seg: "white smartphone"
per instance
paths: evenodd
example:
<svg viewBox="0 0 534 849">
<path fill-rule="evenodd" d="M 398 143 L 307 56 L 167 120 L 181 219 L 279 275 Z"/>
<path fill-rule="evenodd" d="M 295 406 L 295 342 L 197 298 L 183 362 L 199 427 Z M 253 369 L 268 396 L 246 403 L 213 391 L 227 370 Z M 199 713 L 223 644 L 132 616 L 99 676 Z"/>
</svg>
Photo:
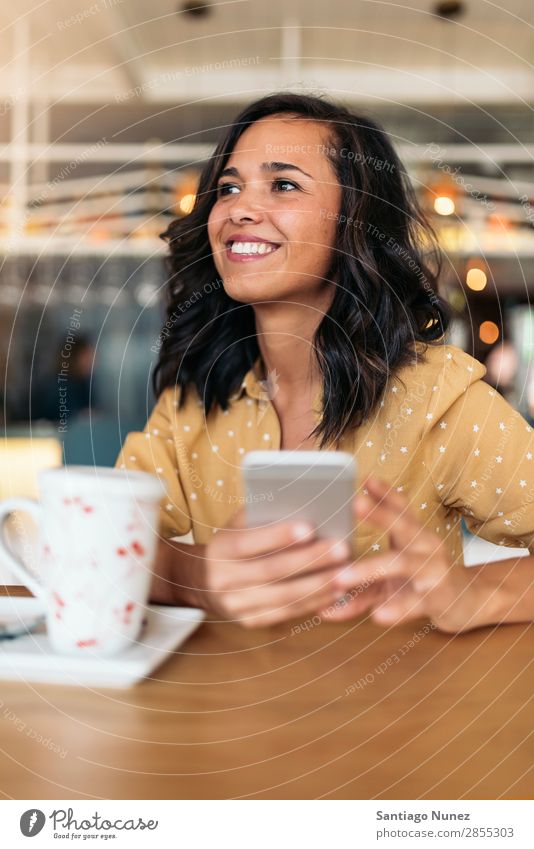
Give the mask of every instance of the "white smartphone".
<svg viewBox="0 0 534 849">
<path fill-rule="evenodd" d="M 249 528 L 281 522 L 303 520 L 313 523 L 319 538 L 346 539 L 350 545 L 354 524 L 352 503 L 356 488 L 356 477 L 357 471 L 355 458 L 348 453 L 332 451 L 252 451 L 245 455 L 242 466 L 244 479 L 247 523 Z"/>
</svg>

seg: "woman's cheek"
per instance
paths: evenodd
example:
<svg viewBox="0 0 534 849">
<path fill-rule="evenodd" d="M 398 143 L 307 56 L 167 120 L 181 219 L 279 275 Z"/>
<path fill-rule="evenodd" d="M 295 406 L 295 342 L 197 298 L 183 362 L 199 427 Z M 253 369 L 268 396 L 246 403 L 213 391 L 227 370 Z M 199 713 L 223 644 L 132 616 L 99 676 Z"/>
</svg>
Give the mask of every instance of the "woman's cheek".
<svg viewBox="0 0 534 849">
<path fill-rule="evenodd" d="M 213 246 L 221 229 L 222 219 L 221 213 L 218 209 L 218 205 L 216 202 L 209 213 L 207 224 L 207 231 L 210 244 Z"/>
</svg>

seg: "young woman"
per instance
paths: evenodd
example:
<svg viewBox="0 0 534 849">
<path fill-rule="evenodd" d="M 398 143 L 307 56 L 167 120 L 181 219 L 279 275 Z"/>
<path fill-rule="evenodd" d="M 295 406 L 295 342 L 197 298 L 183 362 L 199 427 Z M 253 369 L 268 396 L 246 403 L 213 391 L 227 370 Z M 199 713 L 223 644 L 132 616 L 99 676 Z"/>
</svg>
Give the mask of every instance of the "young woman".
<svg viewBox="0 0 534 849">
<path fill-rule="evenodd" d="M 158 401 L 143 433 L 129 434 L 117 465 L 158 474 L 166 483 L 167 496 L 162 503 L 161 542 L 152 596 L 155 601 L 193 604 L 252 628 L 315 614 L 339 621 L 369 610 L 374 620 L 387 625 L 426 615 L 445 631 L 458 631 L 490 623 L 530 619 L 533 614 L 534 556 L 465 569 L 462 556 L 461 516 L 472 530 L 498 544 L 534 548 L 534 435 L 525 420 L 482 379 L 486 368 L 461 350 L 444 343 L 450 313 L 436 292 L 438 265 L 432 237 L 389 139 L 376 124 L 322 98 L 283 93 L 262 98 L 244 110 L 229 128 L 203 172 L 194 209 L 186 218 L 173 222 L 165 235 L 170 245 L 167 320 L 161 334 L 155 385 Z M 354 561 L 345 539 L 330 543 L 316 540 L 313 528 L 288 522 L 266 528 L 245 529 L 240 466 L 246 451 L 258 449 L 320 449 L 352 451 L 357 458 L 361 482 L 354 500 Z M 195 545 L 169 541 L 192 531 Z"/>
</svg>

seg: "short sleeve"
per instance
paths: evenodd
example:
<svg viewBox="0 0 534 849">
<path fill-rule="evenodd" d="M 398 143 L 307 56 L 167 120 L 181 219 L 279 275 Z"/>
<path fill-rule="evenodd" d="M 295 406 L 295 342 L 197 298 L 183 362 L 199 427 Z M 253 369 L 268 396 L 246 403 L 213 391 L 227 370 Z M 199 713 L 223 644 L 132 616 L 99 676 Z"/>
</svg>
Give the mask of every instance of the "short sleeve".
<svg viewBox="0 0 534 849">
<path fill-rule="evenodd" d="M 515 547 L 526 547 L 534 554 L 534 434 L 530 425 L 498 392 L 481 380 L 470 385 L 433 424 L 424 441 L 424 463 L 443 504 L 462 513 L 470 531 L 496 544 Z"/>
<path fill-rule="evenodd" d="M 176 453 L 171 424 L 171 404 L 174 411 L 174 392 L 168 388 L 160 397 L 143 431 L 129 433 L 126 439 L 116 462 L 116 467 L 148 472 L 158 477 L 166 486 L 166 494 L 161 501 L 160 532 L 164 538 L 186 535 L 191 529 L 192 525 L 187 502 L 178 473 Z"/>
</svg>

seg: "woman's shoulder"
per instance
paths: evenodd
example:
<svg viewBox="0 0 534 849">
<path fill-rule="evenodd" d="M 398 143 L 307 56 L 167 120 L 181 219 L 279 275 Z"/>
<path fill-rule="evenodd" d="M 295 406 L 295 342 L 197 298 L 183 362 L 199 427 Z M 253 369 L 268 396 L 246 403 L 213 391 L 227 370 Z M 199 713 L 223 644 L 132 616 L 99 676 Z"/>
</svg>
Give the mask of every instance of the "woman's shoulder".
<svg viewBox="0 0 534 849">
<path fill-rule="evenodd" d="M 430 344 L 416 343 L 413 350 L 413 361 L 399 369 L 392 382 L 392 392 L 395 393 L 397 402 L 414 398 L 422 402 L 419 409 L 424 409 L 429 421 L 434 421 L 440 416 L 461 396 L 471 389 L 479 386 L 489 390 L 489 386 L 482 381 L 486 373 L 485 366 L 459 347 L 442 342 Z"/>
<path fill-rule="evenodd" d="M 396 376 L 401 380 L 406 381 L 435 379 L 439 386 L 447 384 L 452 388 L 458 388 L 462 391 L 468 386 L 484 377 L 486 373 L 486 367 L 478 360 L 457 346 L 446 343 L 439 343 L 425 344 L 417 342 L 413 349 L 413 361 L 399 370 Z"/>
<path fill-rule="evenodd" d="M 185 393 L 180 385 L 174 385 L 164 389 L 157 399 L 152 414 L 152 419 L 161 418 L 166 420 L 172 428 L 179 426 L 187 432 L 198 427 L 202 427 L 205 418 L 203 405 L 198 396 L 194 387 L 189 388 Z"/>
</svg>

